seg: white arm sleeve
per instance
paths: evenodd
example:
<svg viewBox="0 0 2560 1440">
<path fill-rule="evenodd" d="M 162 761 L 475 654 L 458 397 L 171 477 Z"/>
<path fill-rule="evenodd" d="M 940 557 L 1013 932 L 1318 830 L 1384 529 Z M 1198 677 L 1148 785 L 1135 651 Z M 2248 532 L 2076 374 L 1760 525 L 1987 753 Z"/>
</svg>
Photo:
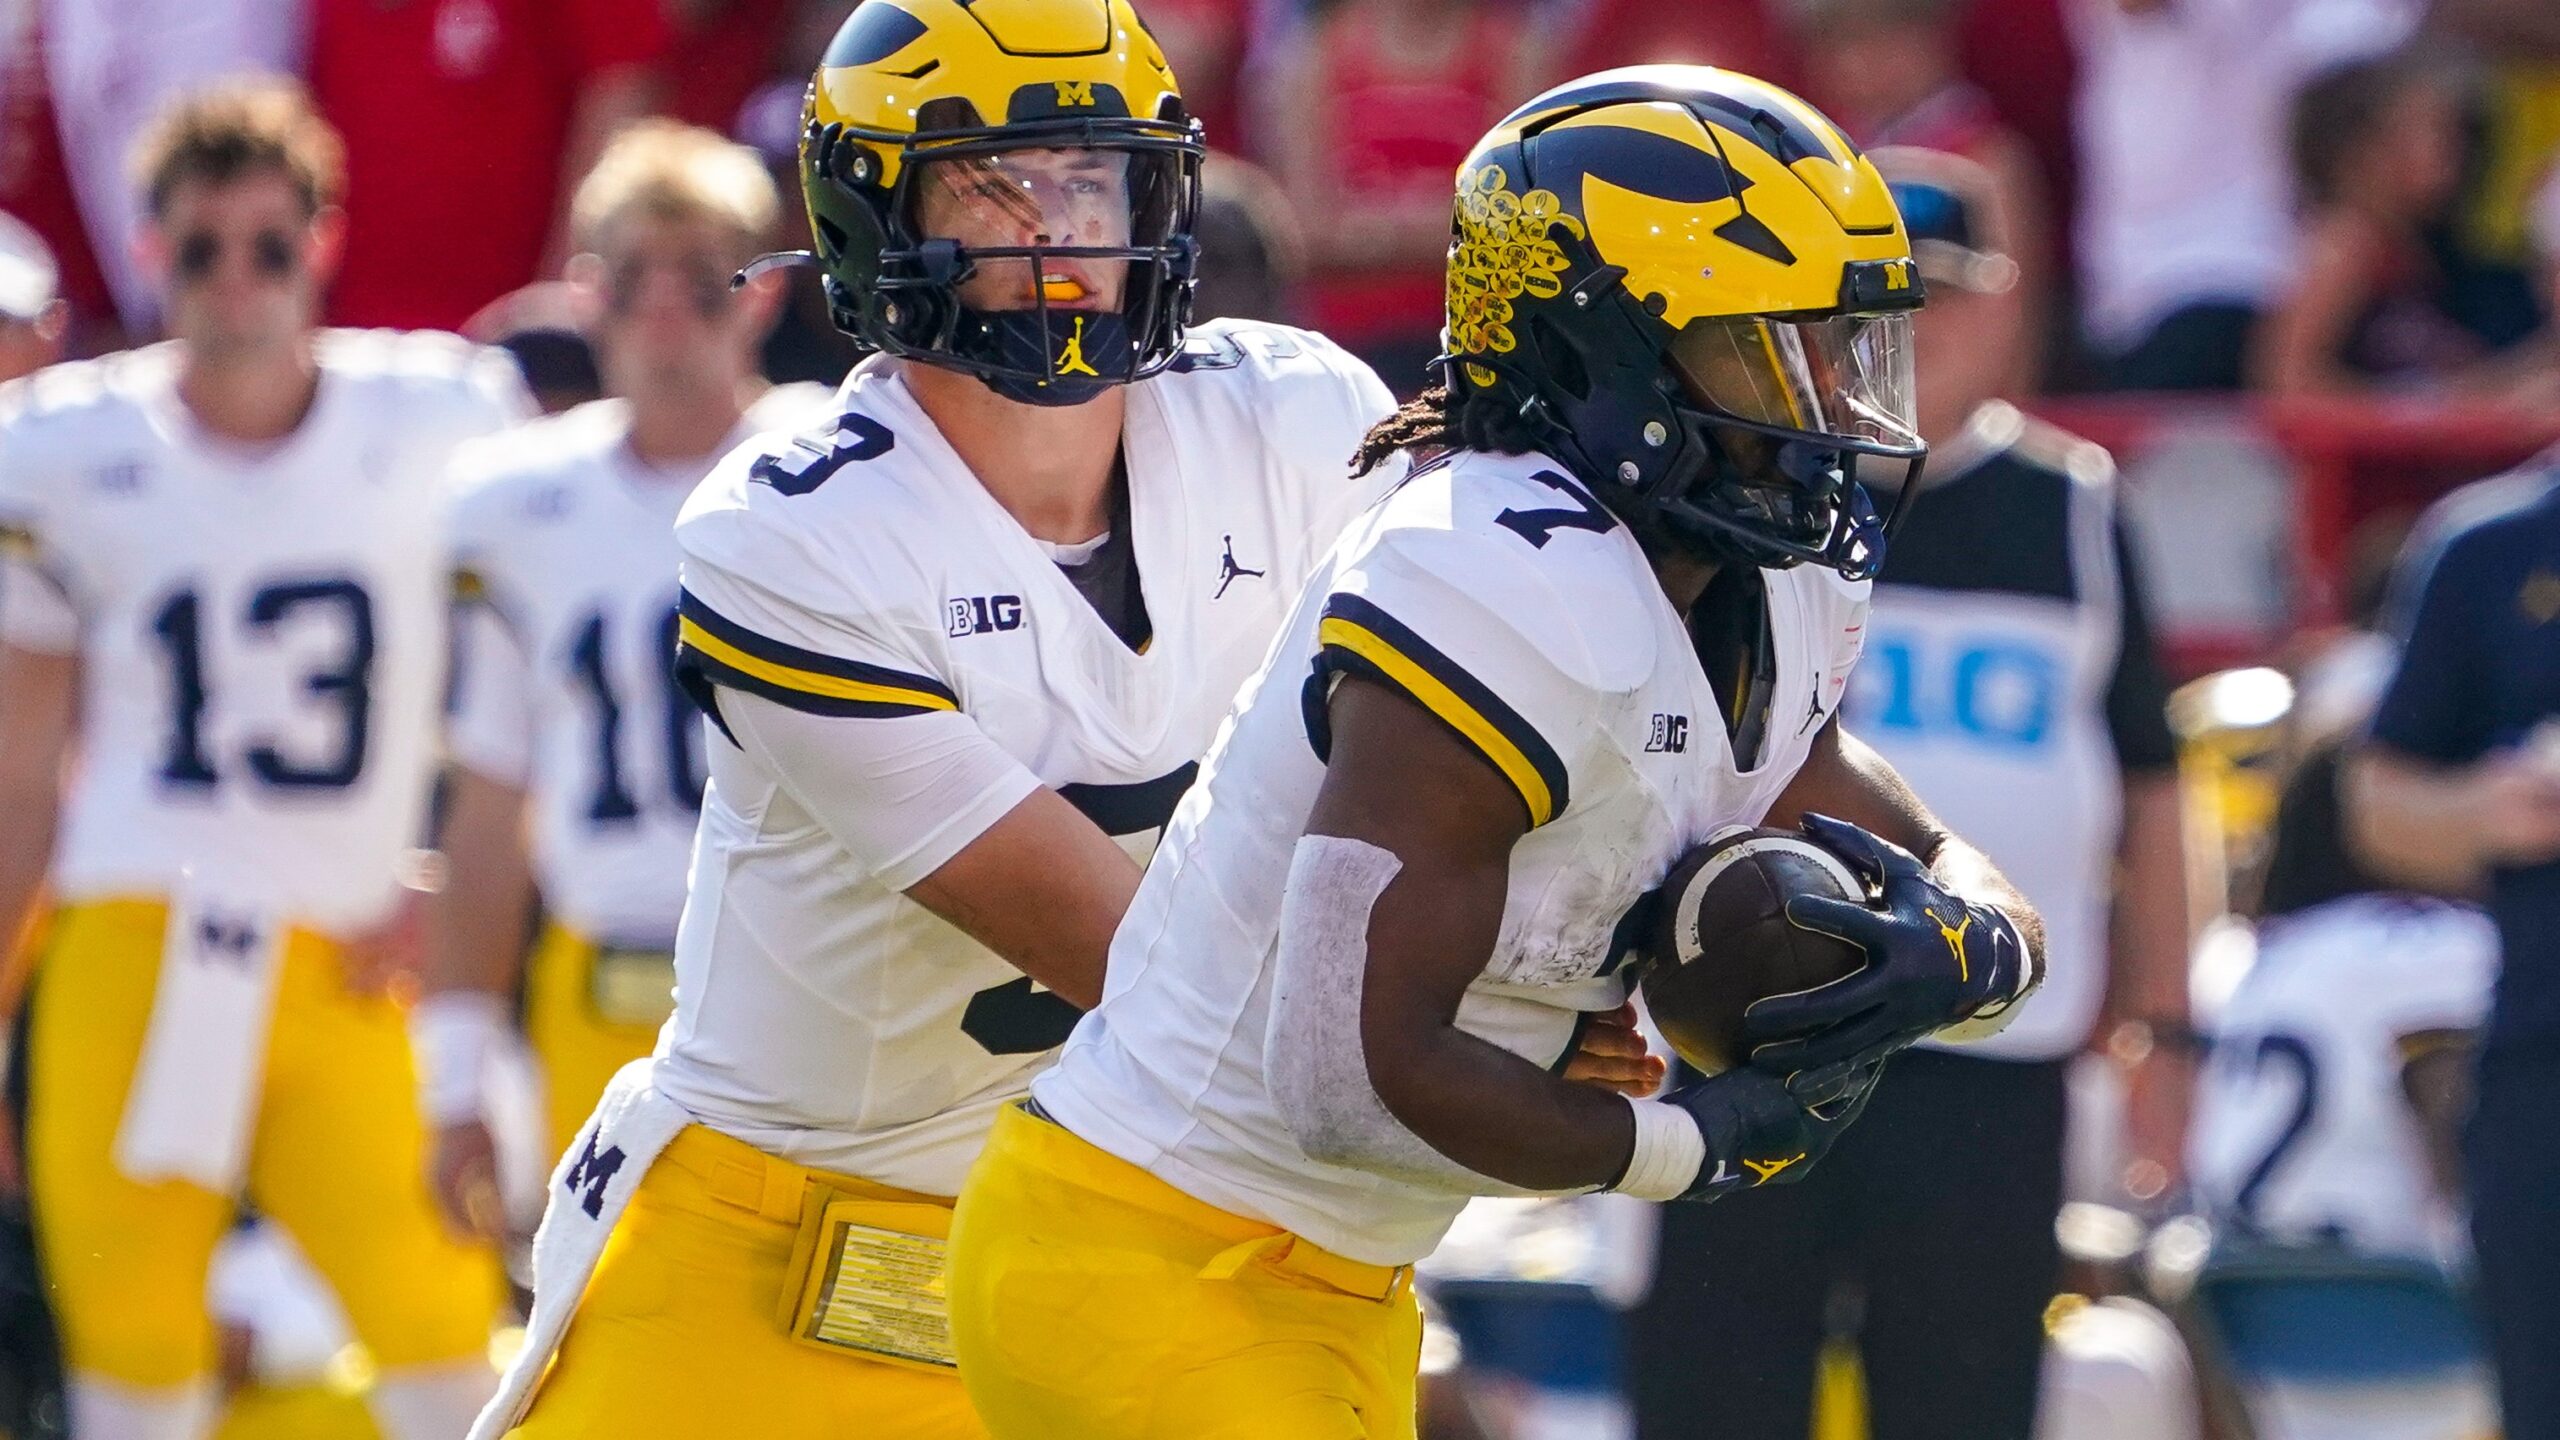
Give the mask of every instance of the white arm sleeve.
<svg viewBox="0 0 2560 1440">
<path fill-rule="evenodd" d="M 481 775 L 519 789 L 526 788 L 530 777 L 533 728 L 530 668 L 521 644 L 492 608 L 484 604 L 464 604 L 455 613 L 454 691 L 448 733 L 450 760 Z"/>
<path fill-rule="evenodd" d="M 966 714 L 947 710 L 887 719 L 816 715 L 725 686 L 717 693 L 721 718 L 747 755 L 886 886 L 904 891 L 939 869 L 1041 785 L 1027 767 L 988 738 Z"/>
<path fill-rule="evenodd" d="M 1372 1084 L 1359 1018 L 1369 962 L 1367 936 L 1374 906 L 1402 866 L 1395 855 L 1380 847 L 1344 837 L 1305 835 L 1295 847 L 1285 890 L 1265 1045 L 1269 1094 L 1301 1150 L 1315 1162 L 1367 1172 L 1421 1188 L 1449 1194 L 1519 1196 L 1540 1194 L 1482 1174 L 1442 1154 L 1393 1115 Z"/>
<path fill-rule="evenodd" d="M 78 613 L 63 589 L 30 558 L 0 553 L 0 642 L 19 649 L 48 654 L 69 654 L 78 648 Z"/>
</svg>

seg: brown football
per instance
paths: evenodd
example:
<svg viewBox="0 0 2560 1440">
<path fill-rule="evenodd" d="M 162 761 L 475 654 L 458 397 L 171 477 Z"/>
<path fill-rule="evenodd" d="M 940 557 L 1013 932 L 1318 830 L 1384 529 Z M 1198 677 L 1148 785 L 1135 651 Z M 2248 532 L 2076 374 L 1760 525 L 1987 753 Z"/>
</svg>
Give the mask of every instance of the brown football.
<svg viewBox="0 0 2560 1440">
<path fill-rule="evenodd" d="M 1833 853 L 1797 831 L 1763 828 L 1721 835 L 1686 852 L 1666 875 L 1646 952 L 1650 964 L 1640 986 L 1650 1015 L 1680 1057 L 1708 1075 L 1736 1065 L 1744 1056 L 1742 1024 L 1746 1007 L 1763 998 L 1807 989 L 1853 973 L 1866 961 L 1862 951 L 1842 940 L 1796 927 L 1785 917 L 1786 900 L 1795 895 L 1824 895 L 1866 903 L 1865 891 L 1852 870 Z"/>
</svg>

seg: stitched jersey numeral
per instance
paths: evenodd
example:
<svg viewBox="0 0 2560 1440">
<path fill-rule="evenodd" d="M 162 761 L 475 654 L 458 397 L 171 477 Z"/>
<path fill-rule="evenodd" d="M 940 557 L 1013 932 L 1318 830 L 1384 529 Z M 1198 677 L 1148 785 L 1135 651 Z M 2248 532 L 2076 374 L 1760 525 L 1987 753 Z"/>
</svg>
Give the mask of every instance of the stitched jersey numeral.
<svg viewBox="0 0 2560 1440">
<path fill-rule="evenodd" d="M 1507 508 L 1495 517 L 1497 523 L 1514 532 L 1536 548 L 1543 549 L 1558 529 L 1584 530 L 1593 533 L 1606 533 L 1616 527 L 1616 519 L 1579 483 L 1559 473 L 1542 469 L 1530 478 L 1560 492 L 1576 503 L 1574 508 L 1546 508 L 1527 510 Z"/>
<path fill-rule="evenodd" d="M 351 578 L 325 577 L 269 583 L 253 592 L 240 622 L 247 638 L 270 640 L 302 618 L 336 627 L 344 637 L 334 659 L 305 673 L 300 689 L 309 700 L 331 707 L 338 721 L 335 742 L 307 754 L 288 754 L 273 741 L 255 741 L 241 755 L 249 773 L 264 785 L 280 789 L 342 789 L 353 785 L 362 774 L 368 751 L 371 686 L 377 645 L 373 606 L 369 594 Z M 171 705 L 170 730 L 159 775 L 163 783 L 177 788 L 211 789 L 220 782 L 220 767 L 208 752 L 203 723 L 211 701 L 212 678 L 204 654 L 205 607 L 201 595 L 191 588 L 173 593 L 154 614 L 151 629 L 169 664 Z"/>
<path fill-rule="evenodd" d="M 750 468 L 750 483 L 765 483 L 786 496 L 802 496 L 820 487 L 844 466 L 876 459 L 894 449 L 895 437 L 886 427 L 861 414 L 849 412 L 838 417 L 834 431 L 825 437 L 825 449 L 819 449 L 813 437 L 798 437 L 780 452 L 759 457 Z"/>
</svg>

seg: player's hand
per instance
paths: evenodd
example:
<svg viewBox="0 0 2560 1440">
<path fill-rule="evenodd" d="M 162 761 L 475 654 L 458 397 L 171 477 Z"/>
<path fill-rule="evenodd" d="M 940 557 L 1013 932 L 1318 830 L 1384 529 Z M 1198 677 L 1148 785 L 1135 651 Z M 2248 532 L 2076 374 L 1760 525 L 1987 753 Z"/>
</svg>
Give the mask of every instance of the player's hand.
<svg viewBox="0 0 2560 1440">
<path fill-rule="evenodd" d="M 1809 1107 L 1776 1076 L 1744 1065 L 1671 1092 L 1665 1099 L 1689 1112 L 1705 1137 L 1707 1154 L 1696 1181 L 1679 1199 L 1703 1201 L 1766 1184 L 1789 1184 L 1803 1179 L 1863 1110 L 1883 1061 L 1877 1060 L 1864 1067 L 1857 1079 L 1843 1085 L 1837 1103 Z"/>
<path fill-rule="evenodd" d="M 436 1127 L 431 1139 L 430 1184 L 447 1226 L 463 1237 L 495 1244 L 506 1239 L 505 1209 L 499 1185 L 495 1141 L 485 1124 L 472 1119 Z"/>
<path fill-rule="evenodd" d="M 2540 752 L 2512 749 L 2483 760 L 2470 783 L 2473 791 L 2468 809 L 2477 817 L 2484 859 L 2493 864 L 2532 865 L 2560 857 L 2560 770 Z"/>
<path fill-rule="evenodd" d="M 426 952 L 426 893 L 403 886 L 390 914 L 373 928 L 342 938 L 340 944 L 346 985 L 354 993 L 368 998 L 415 992 L 424 967 Z"/>
<path fill-rule="evenodd" d="M 1616 1011 L 1592 1016 L 1562 1074 L 1562 1079 L 1589 1084 L 1634 1098 L 1649 1097 L 1659 1090 L 1669 1070 L 1667 1060 L 1650 1052 L 1637 1024 L 1633 1001 L 1622 1004 Z"/>
<path fill-rule="evenodd" d="M 1788 920 L 1803 929 L 1836 937 L 1864 950 L 1868 963 L 1847 977 L 1808 990 L 1762 999 L 1745 1011 L 1744 1034 L 1752 1042 L 1751 1065 L 1787 1077 L 1825 1076 L 1835 1079 L 1945 1028 L 2006 1013 L 2041 977 L 2015 923 L 1996 907 L 1964 901 L 1945 889 L 1914 854 L 1857 826 L 1821 815 L 1807 815 L 1802 822 L 1807 835 L 1845 860 L 1878 898 L 1869 906 L 1822 896 L 1798 895 L 1787 903 Z"/>
<path fill-rule="evenodd" d="M 2195 1051 L 2188 1044 L 2128 1039 L 2122 1042 L 2110 1036 L 2109 1060 L 2119 1068 L 2124 1088 L 2122 1151 L 2125 1159 L 2122 1182 L 2127 1193 L 2138 1202 L 2154 1205 L 2177 1193 L 2183 1181 L 2183 1157 L 2195 1082 Z"/>
</svg>

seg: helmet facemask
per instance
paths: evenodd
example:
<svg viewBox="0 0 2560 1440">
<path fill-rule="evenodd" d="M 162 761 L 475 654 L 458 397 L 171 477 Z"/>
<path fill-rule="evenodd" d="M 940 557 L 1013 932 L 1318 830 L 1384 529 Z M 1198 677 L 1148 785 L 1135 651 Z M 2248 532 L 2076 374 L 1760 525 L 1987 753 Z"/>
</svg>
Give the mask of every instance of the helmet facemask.
<svg viewBox="0 0 2560 1440">
<path fill-rule="evenodd" d="M 1696 458 L 1650 488 L 1655 507 L 1667 525 L 1765 569 L 1821 563 L 1854 580 L 1872 579 L 1916 485 L 1927 450 L 1914 421 L 1909 312 L 1901 311 L 1795 320 L 1767 316 L 1711 317 L 1694 321 L 1672 336 L 1663 354 L 1671 410 Z"/>
<path fill-rule="evenodd" d="M 912 137 L 827 126 L 836 136 L 811 135 L 811 145 L 829 145 L 826 181 L 880 227 L 877 270 L 865 284 L 847 285 L 830 265 L 827 290 L 840 326 L 879 350 L 971 374 L 1008 399 L 1041 406 L 1083 403 L 1106 387 L 1139 381 L 1164 369 L 1178 354 L 1193 282 L 1201 148 L 1194 121 L 1081 118 L 980 125 L 964 101 L 940 100 L 925 106 L 924 127 Z M 882 195 L 876 146 L 896 145 L 895 181 Z M 837 247 L 849 257 L 864 248 L 857 242 Z M 829 236 L 820 224 L 821 260 Z"/>
</svg>

